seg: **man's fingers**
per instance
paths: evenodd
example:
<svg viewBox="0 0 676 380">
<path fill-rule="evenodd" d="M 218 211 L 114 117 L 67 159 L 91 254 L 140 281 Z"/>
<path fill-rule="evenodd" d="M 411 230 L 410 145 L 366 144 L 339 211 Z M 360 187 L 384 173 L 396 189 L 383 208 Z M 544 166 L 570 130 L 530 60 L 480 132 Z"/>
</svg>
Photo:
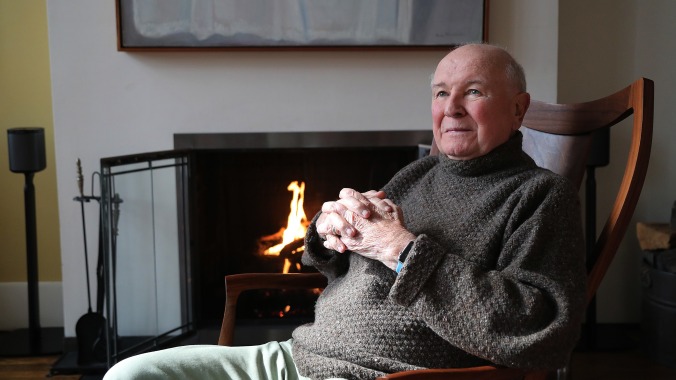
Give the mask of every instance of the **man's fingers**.
<svg viewBox="0 0 676 380">
<path fill-rule="evenodd" d="M 325 248 L 334 250 L 342 253 L 346 251 L 348 249 L 347 248 L 337 236 L 331 235 L 327 235 L 325 240 L 323 244 Z"/>
<path fill-rule="evenodd" d="M 343 189 L 339 195 L 341 197 L 336 201 L 323 202 L 321 210 L 324 213 L 337 213 L 344 216 L 347 210 L 351 210 L 355 213 L 364 216 L 362 217 L 367 217 L 371 214 L 369 208 L 370 202 L 360 194 L 358 193 L 358 197 L 351 197 L 355 190 L 347 189 Z"/>
<path fill-rule="evenodd" d="M 373 198 L 377 198 L 382 199 L 386 198 L 386 193 L 383 191 L 382 191 L 371 190 L 364 193 L 362 193 L 365 197 L 369 199 Z"/>
<path fill-rule="evenodd" d="M 339 198 L 342 200 L 353 199 L 357 201 L 363 205 L 368 206 L 370 202 L 369 201 L 363 194 L 353 189 L 347 188 L 343 188 L 339 193 Z"/>
<path fill-rule="evenodd" d="M 390 213 L 395 210 L 394 204 L 386 198 L 386 193 L 382 191 L 370 190 L 364 193 L 360 193 L 353 189 L 345 188 L 339 193 L 340 201 L 344 201 L 348 207 L 364 217 L 368 218 L 373 207 L 377 208 L 382 212 Z"/>
<path fill-rule="evenodd" d="M 350 236 L 354 236 L 356 232 L 352 224 L 355 219 L 355 215 L 349 210 L 343 215 L 336 213 L 328 213 L 322 222 L 317 224 L 317 232 L 321 235 Z"/>
<path fill-rule="evenodd" d="M 392 201 L 388 199 L 372 198 L 370 198 L 370 200 L 374 206 L 382 212 L 389 213 L 393 212 L 394 210 L 394 205 Z"/>
<path fill-rule="evenodd" d="M 338 214 L 349 224 L 354 225 L 356 215 L 360 215 L 365 218 L 369 216 L 369 213 L 365 213 L 365 211 L 371 211 L 363 205 L 354 199 L 341 199 L 341 200 L 329 202 L 325 202 L 322 206 L 321 211 L 326 214 Z M 344 226 L 342 222 L 340 226 Z"/>
<path fill-rule="evenodd" d="M 321 210 L 324 213 L 335 213 L 342 214 L 345 212 L 346 208 L 344 205 L 339 203 L 335 201 L 331 201 L 327 202 L 323 202 Z"/>
<path fill-rule="evenodd" d="M 388 199 L 384 191 L 371 190 L 361 194 L 370 202 L 370 203 L 382 212 L 390 213 L 394 211 L 396 207 L 392 201 Z"/>
</svg>

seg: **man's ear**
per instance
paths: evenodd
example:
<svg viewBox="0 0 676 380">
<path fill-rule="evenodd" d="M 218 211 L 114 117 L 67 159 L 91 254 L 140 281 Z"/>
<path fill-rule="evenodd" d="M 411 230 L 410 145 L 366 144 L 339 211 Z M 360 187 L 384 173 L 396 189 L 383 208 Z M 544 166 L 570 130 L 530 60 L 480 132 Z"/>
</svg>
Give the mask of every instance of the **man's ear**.
<svg viewBox="0 0 676 380">
<path fill-rule="evenodd" d="M 530 104 L 530 94 L 526 92 L 523 92 L 516 95 L 515 100 L 515 116 L 519 121 L 519 126 L 520 126 L 524 118 Z"/>
</svg>

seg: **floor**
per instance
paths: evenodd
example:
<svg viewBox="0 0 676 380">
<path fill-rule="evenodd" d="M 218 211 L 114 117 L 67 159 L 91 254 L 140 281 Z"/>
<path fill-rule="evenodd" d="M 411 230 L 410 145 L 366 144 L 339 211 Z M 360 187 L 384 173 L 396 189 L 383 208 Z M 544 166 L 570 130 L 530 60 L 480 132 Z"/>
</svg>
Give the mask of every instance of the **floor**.
<svg viewBox="0 0 676 380">
<path fill-rule="evenodd" d="M 24 380 L 43 379 L 47 378 L 52 365 L 58 358 L 57 356 L 44 356 L 42 357 L 16 358 L 0 358 L 0 379 L 7 380 Z M 74 375 L 72 376 L 56 376 L 50 378 L 56 380 L 79 380 L 81 375 Z"/>
<path fill-rule="evenodd" d="M 639 333 L 636 329 L 624 329 L 601 330 L 598 340 L 593 349 L 585 348 L 585 344 L 581 343 L 574 353 L 571 362 L 568 380 L 626 380 L 630 379 L 671 380 L 676 380 L 676 359 L 668 366 L 658 363 L 641 352 L 638 346 Z M 0 357 L 0 380 L 20 380 L 45 379 L 49 375 L 54 363 L 64 356 L 39 356 L 26 358 Z M 98 380 L 99 376 L 61 375 L 51 376 L 51 380 Z"/>
<path fill-rule="evenodd" d="M 603 380 L 607 379 L 622 380 L 629 379 L 638 380 L 642 379 L 659 380 L 672 380 L 676 379 L 676 367 L 670 368 L 655 362 L 647 358 L 641 353 L 634 351 L 625 351 L 623 352 L 578 352 L 574 353 L 570 369 L 570 378 L 573 380 Z"/>
<path fill-rule="evenodd" d="M 618 352 L 576 352 L 573 357 L 571 368 L 571 380 L 603 380 L 607 379 L 620 380 L 631 379 L 672 380 L 676 379 L 676 368 L 670 368 L 656 363 L 634 350 Z M 34 380 L 47 378 L 52 364 L 59 358 L 55 356 L 47 356 L 43 357 L 21 358 L 0 358 L 0 379 L 7 380 Z M 77 375 L 70 375 L 66 376 L 52 376 L 51 380 L 80 380 L 81 376 Z"/>
</svg>

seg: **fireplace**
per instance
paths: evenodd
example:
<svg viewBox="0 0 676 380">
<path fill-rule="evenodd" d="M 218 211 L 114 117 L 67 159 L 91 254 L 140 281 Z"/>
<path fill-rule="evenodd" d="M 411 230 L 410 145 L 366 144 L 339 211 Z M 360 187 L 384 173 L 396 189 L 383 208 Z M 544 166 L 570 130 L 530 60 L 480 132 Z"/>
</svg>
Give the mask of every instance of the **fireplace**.
<svg viewBox="0 0 676 380">
<path fill-rule="evenodd" d="M 297 194 L 288 190 L 293 182 L 304 188 L 303 208 L 308 220 L 316 214 L 324 201 L 335 199 L 341 188 L 350 187 L 363 191 L 381 188 L 400 168 L 428 152 L 431 136 L 430 131 L 375 131 L 367 132 L 237 133 L 211 134 L 178 134 L 174 136 L 174 150 L 101 158 L 101 205 L 107 329 L 108 362 L 112 363 L 131 355 L 175 342 L 180 339 L 205 333 L 196 343 L 213 343 L 216 339 L 208 335 L 220 326 L 224 305 L 224 275 L 251 272 L 304 272 L 314 270 L 300 265 L 301 252 L 292 253 L 302 247 L 302 239 L 297 240 L 276 256 L 262 254 L 262 249 L 277 242 L 263 239 L 286 227 L 292 200 Z M 312 319 L 317 291 L 261 291 L 241 294 L 237 318 L 250 326 L 296 325 Z M 266 335 L 266 339 L 279 339 L 273 335 Z M 254 327 L 257 333 L 264 328 Z"/>
<path fill-rule="evenodd" d="M 314 270 L 300 265 L 301 253 L 291 254 L 289 249 L 280 256 L 261 255 L 260 245 L 261 237 L 273 234 L 286 226 L 293 193 L 286 189 L 292 181 L 305 183 L 304 210 L 309 220 L 320 210 L 323 201 L 334 199 L 342 187 L 351 187 L 362 191 L 381 188 L 399 169 L 424 154 L 431 139 L 430 131 L 383 131 L 376 132 L 231 133 L 217 134 L 175 134 L 174 149 L 190 151 L 189 180 L 189 237 L 192 266 L 194 319 L 198 328 L 221 323 L 224 301 L 224 275 L 248 272 L 281 272 L 286 264 L 290 272 L 305 272 Z M 262 291 L 242 294 L 239 302 L 238 315 L 239 320 L 292 319 L 307 320 L 313 317 L 313 306 L 318 293 L 309 291 Z M 296 246 L 301 246 L 303 241 L 296 241 Z"/>
</svg>

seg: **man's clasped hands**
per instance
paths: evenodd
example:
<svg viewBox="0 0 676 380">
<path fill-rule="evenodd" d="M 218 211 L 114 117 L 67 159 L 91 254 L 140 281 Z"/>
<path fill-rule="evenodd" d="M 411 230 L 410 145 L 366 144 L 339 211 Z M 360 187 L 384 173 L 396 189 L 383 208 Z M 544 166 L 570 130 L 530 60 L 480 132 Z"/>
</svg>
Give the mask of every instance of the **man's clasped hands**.
<svg viewBox="0 0 676 380">
<path fill-rule="evenodd" d="M 405 226 L 403 210 L 389 199 L 383 191 L 377 191 L 373 190 L 362 193 L 350 188 L 345 188 L 340 191 L 338 200 L 326 202 L 322 205 L 322 213 L 317 222 L 317 231 L 324 240 L 324 247 L 343 253 L 350 251 L 365 257 L 379 261 L 388 267 L 394 270 L 397 264 L 397 256 L 410 241 L 415 239 L 415 235 L 408 231 Z"/>
</svg>

